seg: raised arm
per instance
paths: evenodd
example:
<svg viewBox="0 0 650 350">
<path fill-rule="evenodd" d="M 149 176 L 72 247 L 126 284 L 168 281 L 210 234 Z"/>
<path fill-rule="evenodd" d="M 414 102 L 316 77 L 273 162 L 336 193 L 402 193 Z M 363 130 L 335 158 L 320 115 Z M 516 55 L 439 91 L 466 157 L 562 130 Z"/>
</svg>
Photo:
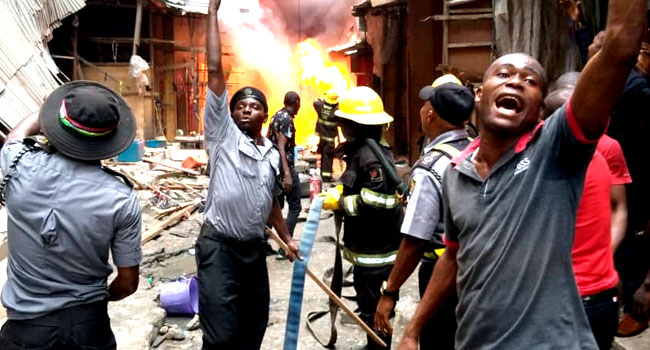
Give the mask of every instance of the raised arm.
<svg viewBox="0 0 650 350">
<path fill-rule="evenodd" d="M 34 114 L 27 117 L 17 124 L 7 136 L 5 142 L 15 139 L 23 139 L 27 137 L 37 135 L 40 131 L 40 125 L 38 112 Z"/>
<path fill-rule="evenodd" d="M 609 2 L 606 37 L 601 51 L 589 60 L 578 81 L 572 100 L 572 110 L 579 128 L 587 139 L 596 140 L 604 131 L 608 122 L 610 113 L 617 101 L 628 76 L 636 60 L 642 37 L 646 27 L 646 12 L 647 0 L 613 0 Z"/>
<path fill-rule="evenodd" d="M 208 19 L 206 41 L 207 58 L 208 68 L 208 85 L 211 91 L 220 97 L 226 88 L 226 83 L 223 70 L 221 42 L 219 32 L 218 18 L 217 13 L 220 6 L 221 0 L 210 0 L 208 14 Z"/>
</svg>

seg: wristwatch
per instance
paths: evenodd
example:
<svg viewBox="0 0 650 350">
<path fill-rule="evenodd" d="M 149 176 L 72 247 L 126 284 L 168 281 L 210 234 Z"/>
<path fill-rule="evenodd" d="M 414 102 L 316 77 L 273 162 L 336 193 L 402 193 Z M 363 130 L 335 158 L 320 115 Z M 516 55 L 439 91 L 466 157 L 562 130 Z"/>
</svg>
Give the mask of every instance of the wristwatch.
<svg viewBox="0 0 650 350">
<path fill-rule="evenodd" d="M 398 289 L 394 291 L 388 291 L 387 288 L 387 281 L 383 281 L 383 282 L 380 289 L 380 293 L 382 296 L 386 296 L 392 298 L 396 303 L 399 299 L 399 289 Z"/>
</svg>

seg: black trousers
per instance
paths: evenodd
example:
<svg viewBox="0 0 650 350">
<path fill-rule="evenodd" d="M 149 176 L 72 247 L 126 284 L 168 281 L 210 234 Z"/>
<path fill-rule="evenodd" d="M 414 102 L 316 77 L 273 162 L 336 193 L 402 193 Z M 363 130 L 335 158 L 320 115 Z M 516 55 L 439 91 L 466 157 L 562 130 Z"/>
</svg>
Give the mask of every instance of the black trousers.
<svg viewBox="0 0 650 350">
<path fill-rule="evenodd" d="M 269 314 L 269 282 L 265 255 L 262 249 L 262 238 L 244 242 L 226 238 L 214 230 L 211 225 L 204 223 L 199 237 L 196 243 L 196 254 L 199 292 L 199 314 L 203 338 L 203 349 L 236 350 L 256 350 L 260 348 L 267 325 Z"/>
<path fill-rule="evenodd" d="M 650 260 L 646 259 L 650 246 L 650 233 L 638 236 L 635 233 L 633 229 L 628 229 L 626 236 L 615 254 L 615 266 L 618 272 L 622 287 L 624 312 L 629 313 L 633 304 L 633 295 L 643 283 L 650 268 Z"/>
<path fill-rule="evenodd" d="M 5 350 L 109 350 L 116 349 L 116 342 L 110 326 L 110 320 L 107 313 L 107 301 L 99 301 L 88 304 L 62 309 L 37 318 L 26 320 L 16 320 L 10 319 L 5 323 L 0 331 L 0 349 Z"/>
<path fill-rule="evenodd" d="M 335 145 L 333 142 L 329 142 L 321 140 L 318 147 L 318 151 L 321 155 L 321 177 L 325 180 L 331 180 L 332 176 L 333 162 L 335 150 Z"/>
<path fill-rule="evenodd" d="M 285 196 L 289 207 L 286 221 L 287 227 L 292 237 L 297 223 L 300 212 L 302 208 L 301 205 L 300 186 L 298 174 L 291 168 L 292 186 L 289 193 L 283 194 L 277 197 L 282 209 L 284 206 L 284 202 Z"/>
<path fill-rule="evenodd" d="M 364 267 L 355 265 L 353 269 L 353 282 L 357 297 L 357 303 L 360 313 L 360 317 L 369 327 L 374 329 L 374 317 L 380 297 L 380 289 L 383 281 L 388 279 L 393 265 L 381 267 Z M 379 335 L 389 347 L 387 348 L 380 347 L 370 336 L 367 336 L 368 350 L 383 349 L 390 349 L 391 341 L 392 337 Z"/>
<path fill-rule="evenodd" d="M 455 336 L 457 325 L 455 313 L 455 309 L 457 302 L 457 298 L 454 294 L 454 297 L 441 307 L 438 311 L 423 328 L 419 336 L 419 349 L 454 350 Z M 418 272 L 418 277 L 420 297 L 424 295 L 425 291 L 433 272 L 436 262 L 427 260 L 422 262 Z"/>
<path fill-rule="evenodd" d="M 602 292 L 592 296 L 587 300 L 583 300 L 583 304 L 593 333 L 600 350 L 609 350 L 611 347 L 618 328 L 618 323 L 619 303 L 617 299 L 618 290 L 614 288 Z"/>
</svg>

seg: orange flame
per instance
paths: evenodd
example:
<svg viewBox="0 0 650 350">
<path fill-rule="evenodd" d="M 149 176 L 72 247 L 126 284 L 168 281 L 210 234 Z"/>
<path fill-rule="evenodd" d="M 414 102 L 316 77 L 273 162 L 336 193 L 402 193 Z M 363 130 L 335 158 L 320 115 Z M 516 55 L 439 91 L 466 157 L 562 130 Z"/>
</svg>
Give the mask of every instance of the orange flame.
<svg viewBox="0 0 650 350">
<path fill-rule="evenodd" d="M 295 120 L 297 144 L 311 146 L 318 143 L 318 139 L 314 134 L 317 117 L 316 111 L 310 104 L 314 99 L 323 97 L 324 93 L 332 89 L 341 94 L 356 85 L 356 77 L 350 72 L 346 62 L 339 62 L 331 60 L 328 55 L 317 41 L 313 39 L 307 39 L 297 45 L 295 53 L 300 71 L 301 83 L 301 98 L 302 106 L 297 118 Z"/>
<path fill-rule="evenodd" d="M 296 131 L 296 144 L 301 145 L 313 142 L 317 115 L 312 105 L 315 98 L 322 98 L 325 92 L 334 88 L 339 95 L 356 85 L 356 76 L 350 72 L 348 59 L 344 57 L 340 60 L 332 59 L 325 49 L 321 46 L 320 42 L 337 43 L 346 43 L 354 37 L 355 33 L 341 31 L 341 38 L 308 39 L 298 43 L 285 33 L 286 26 L 275 13 L 272 2 L 257 0 L 241 0 L 229 2 L 223 2 L 219 13 L 228 15 L 221 16 L 220 20 L 227 34 L 221 38 L 224 46 L 225 68 L 228 75 L 228 88 L 231 94 L 241 87 L 249 85 L 261 88 L 266 95 L 269 106 L 269 118 L 282 107 L 285 93 L 291 90 L 300 93 L 302 106 L 295 120 Z M 323 6 L 330 6 L 327 2 L 323 2 Z M 267 125 L 262 132 L 266 133 Z"/>
</svg>

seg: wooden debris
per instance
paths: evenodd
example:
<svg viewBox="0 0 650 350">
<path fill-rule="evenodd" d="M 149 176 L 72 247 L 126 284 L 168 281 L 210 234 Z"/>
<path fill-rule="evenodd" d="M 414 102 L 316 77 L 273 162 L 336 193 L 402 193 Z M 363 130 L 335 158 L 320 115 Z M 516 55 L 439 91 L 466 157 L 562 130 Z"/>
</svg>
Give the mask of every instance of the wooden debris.
<svg viewBox="0 0 650 350">
<path fill-rule="evenodd" d="M 171 215 L 166 219 L 155 225 L 143 233 L 141 242 L 144 244 L 151 240 L 155 238 L 166 228 L 175 224 L 181 220 L 186 216 L 190 215 L 199 205 L 201 201 L 197 199 L 190 205 L 184 208 L 180 209 L 175 213 Z"/>
<path fill-rule="evenodd" d="M 184 184 L 178 183 L 168 183 L 170 182 L 163 184 L 164 187 L 171 190 L 185 190 L 190 188 L 195 189 L 202 190 L 208 188 L 204 185 L 200 184 L 190 184 L 182 183 Z"/>
<path fill-rule="evenodd" d="M 152 210 L 158 214 L 155 217 L 155 219 L 159 219 L 167 215 L 171 214 L 187 207 L 195 203 L 196 200 L 192 200 L 192 201 L 180 204 L 179 206 L 175 206 L 167 209 L 160 209 L 152 206 Z"/>
<path fill-rule="evenodd" d="M 184 172 L 179 171 L 177 172 L 170 172 L 162 174 L 157 175 L 154 177 L 155 181 L 172 177 L 184 176 Z"/>
<path fill-rule="evenodd" d="M 171 165 L 161 162 L 148 158 L 141 159 L 145 162 L 158 165 L 169 168 L 174 170 L 181 171 L 188 174 L 197 176 L 201 175 L 200 172 L 193 170 L 187 169 L 180 167 L 172 165 Z"/>
</svg>

